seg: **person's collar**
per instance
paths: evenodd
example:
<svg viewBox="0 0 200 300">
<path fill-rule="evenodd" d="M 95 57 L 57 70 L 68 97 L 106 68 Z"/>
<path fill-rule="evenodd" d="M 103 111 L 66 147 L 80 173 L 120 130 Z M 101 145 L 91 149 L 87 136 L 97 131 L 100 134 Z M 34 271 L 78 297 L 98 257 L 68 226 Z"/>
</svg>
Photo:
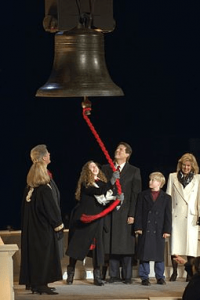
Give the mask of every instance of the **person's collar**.
<svg viewBox="0 0 200 300">
<path fill-rule="evenodd" d="M 119 165 L 120 169 L 120 173 L 121 172 L 123 168 L 126 163 L 127 162 L 121 163 L 123 164 L 118 164 L 116 161 L 115 164 L 116 170 Z"/>
</svg>

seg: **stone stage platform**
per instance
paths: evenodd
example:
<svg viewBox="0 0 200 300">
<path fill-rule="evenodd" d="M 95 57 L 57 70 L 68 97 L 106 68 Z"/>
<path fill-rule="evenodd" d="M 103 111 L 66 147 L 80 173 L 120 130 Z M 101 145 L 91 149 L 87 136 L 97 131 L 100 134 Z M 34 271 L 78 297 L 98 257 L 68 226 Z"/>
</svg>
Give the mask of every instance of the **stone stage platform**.
<svg viewBox="0 0 200 300">
<path fill-rule="evenodd" d="M 21 231 L 0 231 L 0 235 L 4 243 L 17 245 L 19 249 L 13 256 L 13 269 L 14 291 L 15 300 L 35 300 L 39 299 L 42 300 L 52 299 L 63 300 L 104 300 L 126 300 L 138 299 L 149 300 L 181 300 L 184 289 L 187 284 L 185 280 L 186 274 L 183 267 L 179 265 L 178 272 L 178 278 L 176 282 L 169 282 L 168 279 L 172 271 L 168 240 L 166 241 L 165 256 L 165 267 L 166 285 L 158 285 L 155 280 L 154 273 L 154 265 L 152 261 L 149 265 L 151 270 L 150 275 L 151 286 L 142 286 L 141 281 L 138 277 L 138 266 L 133 266 L 132 278 L 133 282 L 131 285 L 126 285 L 122 283 L 106 284 L 102 287 L 94 286 L 93 281 L 92 262 L 90 258 L 86 258 L 83 262 L 77 262 L 75 276 L 74 284 L 70 286 L 66 285 L 65 283 L 67 275 L 66 273 L 66 269 L 68 262 L 68 258 L 66 255 L 62 260 L 63 280 L 52 284 L 56 289 L 60 295 L 43 295 L 33 294 L 29 291 L 25 290 L 25 286 L 19 286 L 18 284 L 21 253 L 20 245 L 21 235 Z M 65 230 L 64 241 L 64 250 L 66 250 L 68 237 L 68 230 Z"/>
<path fill-rule="evenodd" d="M 186 285 L 185 278 L 180 278 L 175 282 L 170 282 L 166 280 L 167 284 L 165 285 L 158 285 L 154 278 L 150 278 L 151 286 L 142 286 L 139 278 L 134 278 L 132 285 L 126 285 L 122 283 L 106 284 L 102 287 L 94 286 L 92 279 L 86 280 L 74 280 L 74 284 L 69 286 L 65 284 L 65 281 L 61 282 L 57 282 L 50 285 L 56 287 L 56 291 L 60 294 L 56 295 L 45 295 L 33 294 L 29 291 L 25 290 L 25 286 L 19 286 L 16 282 L 14 285 L 15 300 L 45 300 L 49 299 L 56 300 L 119 300 L 136 300 L 140 299 L 147 300 L 181 300 L 182 295 Z"/>
</svg>

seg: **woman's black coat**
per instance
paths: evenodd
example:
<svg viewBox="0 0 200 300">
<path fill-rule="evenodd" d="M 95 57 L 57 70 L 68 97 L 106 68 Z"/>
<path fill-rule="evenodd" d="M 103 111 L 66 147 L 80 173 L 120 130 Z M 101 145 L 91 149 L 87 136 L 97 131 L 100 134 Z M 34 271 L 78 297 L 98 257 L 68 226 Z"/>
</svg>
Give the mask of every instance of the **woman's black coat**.
<svg viewBox="0 0 200 300">
<path fill-rule="evenodd" d="M 61 211 L 60 196 L 60 192 L 54 180 L 51 177 L 50 184 L 52 189 L 52 193 L 56 204 L 61 215 Z M 64 247 L 63 238 L 60 238 L 58 241 L 59 251 L 60 259 L 62 259 L 63 258 L 65 253 L 64 252 Z"/>
<path fill-rule="evenodd" d="M 90 223 L 84 223 L 80 221 L 81 214 L 91 215 L 95 215 L 101 212 L 104 208 L 104 206 L 100 205 L 97 201 L 94 195 L 98 195 L 105 194 L 108 190 L 112 188 L 111 182 L 105 183 L 98 180 L 97 184 L 99 188 L 92 186 L 86 187 L 82 184 L 80 201 L 76 206 L 72 212 L 70 220 L 69 233 L 69 242 L 68 247 L 66 253 L 68 256 L 78 260 L 83 260 L 89 253 L 90 247 L 94 240 L 95 239 L 97 250 L 97 264 L 100 265 L 104 263 L 104 251 L 102 239 L 103 231 L 103 219 L 101 218 L 94 221 Z"/>
<path fill-rule="evenodd" d="M 171 234 L 172 224 L 172 204 L 171 197 L 163 191 L 161 189 L 156 201 L 153 201 L 150 189 L 149 189 L 139 193 L 136 206 L 135 223 L 134 225 L 135 231 L 142 230 L 142 235 L 138 235 L 137 254 L 138 259 L 145 261 L 164 261 L 165 240 L 163 237 L 163 233 Z"/>
<path fill-rule="evenodd" d="M 21 263 L 19 283 L 33 286 L 42 285 L 62 279 L 62 275 L 58 244 L 57 236 L 54 229 L 62 224 L 62 220 L 60 212 L 55 202 L 55 200 L 52 194 L 52 189 L 47 185 L 42 185 L 34 189 L 30 202 L 26 202 L 26 197 L 30 188 L 25 189 L 22 206 L 22 218 L 21 251 Z"/>
</svg>

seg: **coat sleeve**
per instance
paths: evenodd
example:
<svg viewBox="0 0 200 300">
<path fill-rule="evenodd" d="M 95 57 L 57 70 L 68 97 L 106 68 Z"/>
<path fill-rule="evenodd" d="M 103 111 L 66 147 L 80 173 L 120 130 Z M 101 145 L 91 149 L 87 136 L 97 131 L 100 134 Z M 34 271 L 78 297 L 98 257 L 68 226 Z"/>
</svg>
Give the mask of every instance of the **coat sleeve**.
<svg viewBox="0 0 200 300">
<path fill-rule="evenodd" d="M 172 215 L 174 212 L 175 203 L 174 190 L 173 192 L 174 178 L 176 177 L 174 177 L 176 173 L 170 173 L 169 176 L 168 180 L 167 185 L 166 193 L 172 197 Z"/>
<path fill-rule="evenodd" d="M 131 193 L 130 205 L 129 209 L 128 216 L 133 217 L 135 216 L 135 211 L 136 203 L 138 195 L 141 191 L 141 177 L 140 170 L 139 168 L 135 168 L 135 171 L 134 176 L 132 180 Z M 125 196 L 126 198 L 126 195 Z"/>
<path fill-rule="evenodd" d="M 166 193 L 170 195 L 171 197 L 172 193 L 172 174 L 169 174 L 169 176 L 167 184 Z"/>
<path fill-rule="evenodd" d="M 53 228 L 53 229 L 58 228 L 61 226 L 62 226 L 62 219 L 60 211 L 57 206 L 53 197 L 52 191 L 51 188 L 46 185 L 40 189 L 40 197 L 41 201 L 40 205 L 40 209 L 42 213 L 46 219 Z"/>
<path fill-rule="evenodd" d="M 163 233 L 166 233 L 171 234 L 172 228 L 172 201 L 171 196 L 167 195 L 166 194 L 167 198 L 166 200 L 167 202 L 166 201 L 165 215 L 164 220 Z"/>
<path fill-rule="evenodd" d="M 143 230 L 142 223 L 142 206 L 143 208 L 142 201 L 143 203 L 142 198 L 142 194 L 140 193 L 139 192 L 136 203 L 135 216 L 134 229 L 135 231 L 139 230 Z"/>
<path fill-rule="evenodd" d="M 106 194 L 106 193 L 108 190 L 113 188 L 113 187 L 110 181 L 109 181 L 106 183 L 100 182 L 99 187 L 92 186 L 86 187 L 83 185 L 82 188 L 84 189 L 84 193 L 91 196 L 98 195 Z"/>
<path fill-rule="evenodd" d="M 200 176 L 198 173 L 198 192 L 197 201 L 198 209 L 197 207 L 198 211 L 198 216 L 200 219 Z"/>
</svg>

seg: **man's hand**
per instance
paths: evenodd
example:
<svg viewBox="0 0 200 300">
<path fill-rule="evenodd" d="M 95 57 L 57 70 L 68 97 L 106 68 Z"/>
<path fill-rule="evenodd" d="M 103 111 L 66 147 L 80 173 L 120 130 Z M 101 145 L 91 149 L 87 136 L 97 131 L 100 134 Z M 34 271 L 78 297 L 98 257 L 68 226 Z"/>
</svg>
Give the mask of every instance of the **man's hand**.
<svg viewBox="0 0 200 300">
<path fill-rule="evenodd" d="M 171 234 L 166 233 L 163 233 L 163 238 L 165 239 L 171 236 L 169 235 Z"/>
<path fill-rule="evenodd" d="M 122 194 L 118 194 L 116 195 L 116 199 L 117 199 L 122 202 L 120 203 L 122 204 L 124 200 L 124 193 L 120 193 Z"/>
<path fill-rule="evenodd" d="M 111 184 L 114 185 L 116 181 L 116 180 L 120 178 L 120 172 L 119 171 L 115 171 L 115 173 L 114 171 L 110 180 Z"/>
<path fill-rule="evenodd" d="M 180 256 L 178 255 L 173 255 L 176 257 L 173 258 L 177 263 L 185 265 L 184 264 L 188 261 L 186 260 Z"/>
<path fill-rule="evenodd" d="M 135 235 L 136 234 L 142 235 L 142 230 L 139 230 L 135 231 Z"/>
<path fill-rule="evenodd" d="M 132 217 L 128 217 L 127 222 L 129 224 L 133 224 L 134 222 L 134 218 Z"/>
</svg>

